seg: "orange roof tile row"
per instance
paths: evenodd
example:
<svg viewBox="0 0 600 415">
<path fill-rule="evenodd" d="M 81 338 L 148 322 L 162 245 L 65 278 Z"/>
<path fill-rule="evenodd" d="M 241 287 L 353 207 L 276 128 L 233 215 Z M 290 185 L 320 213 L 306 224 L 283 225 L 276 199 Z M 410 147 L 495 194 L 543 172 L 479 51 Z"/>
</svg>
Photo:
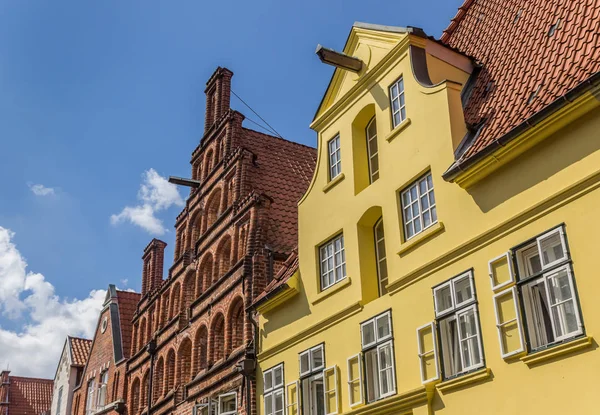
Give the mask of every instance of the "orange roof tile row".
<svg viewBox="0 0 600 415">
<path fill-rule="evenodd" d="M 270 294 L 284 286 L 287 281 L 291 278 L 298 269 L 299 265 L 299 261 L 297 252 L 297 248 L 295 248 L 270 282 L 265 288 L 263 292 L 257 296 L 253 304 L 254 308 L 265 301 Z"/>
<path fill-rule="evenodd" d="M 440 39 L 445 44 L 475 58 L 483 66 L 476 80 L 472 94 L 464 109 L 466 122 L 472 126 L 485 122 L 478 136 L 462 156 L 462 160 L 470 158 L 574 88 L 600 71 L 600 0 L 466 0 Z"/>
<path fill-rule="evenodd" d="M 9 379 L 10 384 L 9 389 L 9 415 L 39 415 L 45 412 L 50 412 L 53 390 L 53 380 L 43 379 L 10 376 Z"/>
<path fill-rule="evenodd" d="M 92 340 L 74 337 L 69 336 L 68 338 L 71 355 L 73 360 L 71 365 L 80 366 L 85 366 L 92 344 Z"/>
</svg>

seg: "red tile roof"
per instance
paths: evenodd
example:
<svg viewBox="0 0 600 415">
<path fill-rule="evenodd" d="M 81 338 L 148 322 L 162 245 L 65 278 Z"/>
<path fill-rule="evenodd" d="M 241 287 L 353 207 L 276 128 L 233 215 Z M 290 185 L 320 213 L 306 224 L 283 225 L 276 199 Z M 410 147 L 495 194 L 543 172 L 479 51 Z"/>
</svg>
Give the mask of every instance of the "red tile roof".
<svg viewBox="0 0 600 415">
<path fill-rule="evenodd" d="M 311 182 L 316 163 L 317 149 L 245 128 L 243 130 L 242 146 L 249 149 L 258 156 L 256 162 L 258 170 L 256 174 L 252 174 L 250 178 L 253 189 L 270 197 L 273 201 L 272 207 L 269 211 L 270 219 L 270 227 L 267 231 L 267 241 L 273 251 L 278 253 L 289 254 L 297 244 L 298 226 L 298 204 Z"/>
<path fill-rule="evenodd" d="M 257 296 L 253 304 L 254 308 L 266 300 L 269 296 L 277 291 L 282 287 L 284 287 L 286 282 L 291 278 L 298 269 L 299 265 L 299 261 L 297 252 L 297 248 L 295 248 L 286 260 L 272 280 L 261 294 Z"/>
<path fill-rule="evenodd" d="M 132 322 L 134 314 L 136 311 L 138 303 L 141 297 L 140 293 L 116 290 L 119 310 L 122 339 L 123 354 L 125 358 L 130 357 L 132 332 Z"/>
<path fill-rule="evenodd" d="M 48 379 L 29 378 L 25 377 L 8 376 L 9 383 L 8 388 L 8 415 L 39 415 L 45 412 L 50 412 L 53 389 L 53 381 Z"/>
<path fill-rule="evenodd" d="M 85 366 L 92 344 L 92 340 L 74 337 L 69 336 L 68 338 L 70 350 L 71 355 L 73 360 L 71 365 L 78 366 Z"/>
<path fill-rule="evenodd" d="M 484 122 L 482 129 L 461 158 L 469 159 L 549 105 L 600 71 L 600 0 L 466 0 L 441 37 L 442 42 L 476 59 L 482 66 L 464 110 L 467 123 L 472 126 Z"/>
</svg>

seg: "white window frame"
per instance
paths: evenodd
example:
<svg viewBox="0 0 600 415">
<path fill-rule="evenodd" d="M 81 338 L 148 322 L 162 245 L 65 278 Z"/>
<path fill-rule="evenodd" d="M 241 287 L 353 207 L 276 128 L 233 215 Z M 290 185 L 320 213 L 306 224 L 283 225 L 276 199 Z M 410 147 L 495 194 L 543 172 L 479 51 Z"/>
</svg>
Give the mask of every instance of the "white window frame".
<svg viewBox="0 0 600 415">
<path fill-rule="evenodd" d="M 301 363 L 301 359 L 303 355 L 308 355 L 308 360 L 309 366 L 308 370 L 304 372 L 300 371 L 300 376 L 302 377 L 304 376 L 323 369 L 324 367 L 324 347 L 323 343 L 313 347 L 299 354 L 299 367 L 301 371 L 301 367 L 302 369 Z M 317 366 L 314 365 L 314 356 L 318 350 L 320 352 L 322 357 L 322 361 L 321 365 Z"/>
<path fill-rule="evenodd" d="M 386 271 L 386 277 L 385 279 L 386 285 L 389 280 L 389 276 L 387 273 L 387 255 L 385 251 L 385 233 L 383 227 L 383 218 L 381 217 L 375 224 L 373 230 L 375 242 L 375 249 L 377 265 L 377 273 L 378 281 L 379 295 L 381 296 L 387 293 L 385 289 L 385 285 L 383 283 L 381 274 L 382 266 L 382 262 L 386 261 L 385 262 Z M 383 236 L 380 239 L 378 236 L 377 228 L 381 226 Z M 383 253 L 379 251 L 379 244 L 381 241 L 384 244 Z"/>
<path fill-rule="evenodd" d="M 434 305 L 436 317 L 442 317 L 449 314 L 459 308 L 476 301 L 476 296 L 473 272 L 469 270 L 437 286 L 433 289 Z M 471 298 L 460 303 L 456 302 L 455 282 L 465 278 L 469 278 L 470 285 L 472 294 Z M 452 303 L 450 307 L 444 310 L 439 310 L 438 299 L 437 293 L 446 287 L 450 287 L 451 299 Z"/>
<path fill-rule="evenodd" d="M 406 101 L 404 83 L 402 75 L 398 80 L 393 83 L 389 88 L 390 100 L 390 108 L 391 112 L 392 124 L 393 128 L 395 128 L 406 120 Z M 396 95 L 393 94 L 393 89 L 395 86 L 397 88 L 398 94 Z M 398 109 L 394 111 L 394 101 L 397 101 Z M 399 122 L 396 124 L 395 117 L 396 114 L 399 114 Z M 404 105 L 401 104 L 401 96 L 404 100 Z M 403 111 L 404 109 L 404 117 L 403 115 Z"/>
<path fill-rule="evenodd" d="M 440 376 L 440 372 L 437 345 L 437 336 L 436 327 L 434 322 L 430 322 L 416 329 L 418 349 L 418 354 L 420 362 L 421 381 L 423 385 L 424 384 L 435 381 L 439 380 Z M 435 377 L 427 379 L 425 377 L 425 373 L 423 369 L 424 365 L 424 359 L 433 354 L 435 365 L 436 373 Z M 425 329 L 430 329 L 432 334 L 433 348 L 432 350 L 424 350 L 424 346 L 421 341 L 421 337 L 420 333 Z"/>
<path fill-rule="evenodd" d="M 339 377 L 337 366 L 331 366 L 324 369 L 322 373 L 323 384 L 324 398 L 324 415 L 337 415 L 339 411 L 339 393 L 338 389 Z M 333 393 L 335 397 L 335 410 L 328 412 L 328 397 L 330 393 Z M 329 372 L 333 372 L 333 389 L 327 389 L 327 378 Z"/>
<path fill-rule="evenodd" d="M 100 375 L 100 382 L 98 386 L 98 392 L 96 406 L 98 408 L 102 408 L 108 404 L 107 399 L 108 371 L 109 370 L 104 370 Z M 104 399 L 104 403 L 99 402 L 102 396 Z M 140 401 L 140 407 L 143 407 L 142 403 Z"/>
<path fill-rule="evenodd" d="M 319 268 L 321 291 L 325 290 L 345 279 L 347 276 L 346 270 L 345 247 L 344 235 L 341 233 L 319 246 Z M 336 241 L 340 241 L 341 250 L 336 251 Z M 330 259 L 333 266 L 330 268 L 328 264 L 325 271 L 324 264 L 327 264 Z M 337 270 L 340 269 L 340 279 L 337 278 Z M 331 256 L 328 252 L 329 247 L 331 247 Z M 337 262 L 338 253 L 341 262 Z"/>
<path fill-rule="evenodd" d="M 363 361 L 366 352 L 375 350 L 377 361 L 377 376 L 379 396 L 373 402 L 395 394 L 397 387 L 396 380 L 395 361 L 393 339 L 393 331 L 391 315 L 391 311 L 387 311 L 375 316 L 366 321 L 361 324 L 361 340 Z M 392 370 L 392 388 L 386 393 L 381 393 L 382 377 L 382 373 L 388 370 Z M 391 365 L 383 369 L 380 357 L 380 350 L 390 346 L 390 355 Z M 364 337 L 364 328 L 368 326 L 372 326 L 374 331 L 374 341 L 367 344 L 363 343 Z M 377 323 L 382 319 L 386 319 L 389 329 L 389 333 L 380 337 Z M 361 365 L 366 368 L 364 360 Z"/>
<path fill-rule="evenodd" d="M 415 237 L 438 222 L 437 207 L 437 201 L 435 197 L 435 188 L 431 171 L 429 171 L 407 186 L 400 194 L 400 202 L 405 242 Z M 414 201 L 410 195 L 410 202 L 406 206 L 405 199 L 405 195 L 410 193 L 412 188 L 416 188 L 417 195 Z M 419 231 L 415 230 L 413 234 L 409 236 L 408 228 L 413 225 L 418 220 L 421 227 Z M 421 193 L 420 184 L 424 179 L 427 186 L 426 195 Z M 425 212 L 429 212 L 430 218 L 430 222 L 426 227 L 423 219 Z M 427 199 L 428 207 L 424 209 L 421 200 L 424 195 Z M 412 212 L 412 208 L 415 203 L 418 207 L 418 214 L 415 216 Z M 406 209 L 411 211 L 411 218 L 407 219 Z M 430 199 L 430 194 L 433 194 L 434 203 L 432 205 Z M 431 187 L 429 187 L 428 178 L 431 178 Z M 435 208 L 435 221 L 432 215 Z"/>
<path fill-rule="evenodd" d="M 517 286 L 511 287 L 494 295 L 493 299 L 498 337 L 499 340 L 501 357 L 505 359 L 520 353 L 524 352 L 524 343 L 522 326 L 519 308 L 517 302 L 518 301 Z M 504 350 L 504 344 L 502 340 L 502 330 L 504 326 L 514 323 L 516 321 L 520 343 L 520 347 L 513 351 Z M 512 295 L 515 312 L 515 318 L 501 323 L 499 314 L 498 299 L 509 294 L 510 292 Z"/>
<path fill-rule="evenodd" d="M 267 370 L 263 374 L 263 384 L 264 392 L 263 390 L 264 407 L 263 411 L 265 415 L 278 415 L 278 414 L 275 408 L 275 399 L 278 394 L 281 394 L 283 403 L 281 413 L 283 415 L 286 409 L 285 392 L 284 369 L 283 363 L 281 363 Z M 266 402 L 269 398 L 272 402 L 272 407 L 273 411 L 271 414 L 267 414 L 266 409 Z M 275 373 L 277 370 L 281 370 L 281 383 L 276 385 L 275 381 Z M 271 378 L 271 387 L 267 389 L 266 386 L 267 383 L 266 380 L 269 375 Z"/>
<path fill-rule="evenodd" d="M 58 391 L 57 404 L 57 415 L 60 415 L 61 410 L 62 402 L 63 386 L 61 386 Z"/>
<path fill-rule="evenodd" d="M 328 154 L 328 160 L 329 180 L 332 180 L 342 173 L 341 154 L 341 145 L 340 134 L 337 134 L 327 142 Z"/>
<path fill-rule="evenodd" d="M 470 306 L 457 312 L 456 315 L 458 331 L 459 347 L 459 353 L 461 360 L 462 371 L 460 373 L 468 372 L 473 370 L 484 366 L 484 359 L 483 355 L 482 338 L 478 318 L 478 311 L 477 306 L 478 305 L 474 304 Z M 464 357 L 462 351 L 462 343 L 471 340 L 472 338 L 476 338 L 480 356 L 481 356 L 481 360 L 479 363 L 470 365 L 471 366 L 465 366 Z M 461 338 L 460 322 L 460 318 L 472 312 L 474 314 L 476 322 L 475 327 L 477 332 L 476 334 L 466 338 Z"/>
<path fill-rule="evenodd" d="M 372 160 L 376 157 L 378 160 L 379 151 L 377 137 L 378 137 L 377 130 L 375 130 L 375 134 L 372 136 L 369 135 L 369 130 L 372 123 L 375 123 L 375 129 L 377 128 L 377 124 L 376 117 L 374 116 L 368 123 L 365 129 L 368 161 L 370 183 L 372 183 L 379 178 L 379 166 L 376 171 L 373 171 Z M 370 143 L 374 141 L 376 145 L 376 151 L 372 155 Z M 378 161 L 378 167 L 379 165 L 379 159 Z M 377 175 L 377 178 L 373 178 Z"/>
<path fill-rule="evenodd" d="M 515 282 L 515 274 L 511 256 L 509 251 L 492 259 L 488 263 L 488 274 L 489 272 L 491 286 L 493 291 L 497 291 L 509 286 Z M 510 278 L 509 280 L 494 286 L 494 278 L 493 265 L 503 259 L 507 260 L 508 267 Z"/>
<path fill-rule="evenodd" d="M 347 367 L 348 379 L 347 383 L 348 387 L 349 404 L 351 408 L 361 405 L 364 401 L 363 382 L 363 355 L 361 351 L 360 353 L 350 356 L 347 360 Z M 351 378 L 351 367 L 352 361 L 358 361 L 358 378 Z M 353 388 L 354 384 L 358 384 L 359 398 L 357 402 L 352 402 Z"/>
<path fill-rule="evenodd" d="M 237 414 L 237 409 L 238 405 L 237 398 L 238 400 L 237 393 L 237 392 L 233 391 L 235 392 L 229 392 L 218 396 L 218 415 L 233 415 Z M 237 408 L 233 411 L 227 411 L 221 412 L 222 406 L 221 408 L 222 401 L 231 396 L 234 396 L 235 408 Z"/>
<path fill-rule="evenodd" d="M 558 227 L 536 238 L 536 244 L 538 249 L 540 260 L 541 268 L 545 271 L 563 262 L 568 260 L 570 256 L 567 248 L 564 235 L 564 231 L 562 227 Z M 553 236 L 554 234 L 558 234 L 560 239 L 561 245 L 563 252 L 563 258 L 555 260 L 547 264 L 544 264 L 543 252 L 542 247 L 542 241 L 549 238 Z"/>
<path fill-rule="evenodd" d="M 292 415 L 290 408 L 296 407 L 295 413 L 299 415 L 302 414 L 302 402 L 300 381 L 296 380 L 285 385 L 285 415 Z M 297 402 L 290 402 L 289 386 L 296 386 L 296 396 Z"/>
<path fill-rule="evenodd" d="M 86 411 L 86 415 L 89 415 L 94 413 L 96 409 L 94 400 L 95 388 L 95 380 L 93 377 L 88 383 L 87 388 L 87 392 Z"/>
<path fill-rule="evenodd" d="M 395 394 L 396 392 L 396 380 L 394 348 L 393 342 L 394 341 L 390 340 L 377 345 L 377 353 L 378 371 L 379 389 L 380 393 L 379 400 Z M 392 385 L 390 389 L 387 393 L 381 393 L 383 381 L 382 375 L 389 370 L 390 370 L 392 374 L 391 378 L 392 382 Z M 381 350 L 388 347 L 389 347 L 390 351 L 390 366 L 382 369 L 381 354 Z"/>
</svg>

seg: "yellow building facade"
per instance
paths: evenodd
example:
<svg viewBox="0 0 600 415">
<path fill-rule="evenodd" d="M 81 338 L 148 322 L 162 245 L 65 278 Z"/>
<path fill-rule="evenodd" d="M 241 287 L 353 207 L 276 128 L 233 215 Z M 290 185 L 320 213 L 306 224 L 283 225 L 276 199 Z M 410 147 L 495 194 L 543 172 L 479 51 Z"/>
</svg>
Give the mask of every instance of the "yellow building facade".
<svg viewBox="0 0 600 415">
<path fill-rule="evenodd" d="M 470 58 L 430 38 L 418 29 L 354 24 L 342 55 L 327 50 L 337 67 L 311 127 L 318 134 L 318 160 L 312 183 L 299 205 L 298 267 L 290 270 L 288 278 L 255 305 L 260 316 L 257 385 L 259 413 L 283 415 L 376 414 L 600 414 L 594 395 L 600 380 L 600 356 L 595 335 L 600 332 L 600 281 L 596 261 L 600 244 L 600 108 L 598 83 L 592 84 L 529 129 L 462 169 L 452 168 L 468 133 L 462 102 L 476 66 Z M 359 70 L 347 69 L 359 62 Z"/>
</svg>

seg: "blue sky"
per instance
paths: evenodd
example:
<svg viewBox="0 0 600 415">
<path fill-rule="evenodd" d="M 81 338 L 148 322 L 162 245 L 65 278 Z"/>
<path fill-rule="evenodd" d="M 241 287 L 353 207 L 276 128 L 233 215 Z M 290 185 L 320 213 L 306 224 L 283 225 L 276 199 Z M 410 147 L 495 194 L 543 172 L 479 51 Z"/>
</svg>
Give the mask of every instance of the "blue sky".
<svg viewBox="0 0 600 415">
<path fill-rule="evenodd" d="M 143 174 L 153 168 L 154 179 L 170 175 L 189 176 L 189 159 L 203 132 L 205 82 L 217 66 L 225 66 L 234 71 L 233 89 L 285 137 L 314 146 L 316 136 L 308 127 L 333 70 L 319 62 L 313 51 L 318 43 L 341 50 L 354 21 L 403 26 L 418 26 L 438 38 L 463 0 L 380 1 L 358 1 L 350 0 L 285 2 L 281 1 L 230 1 L 221 9 L 222 2 L 192 1 L 32 1 L 8 0 L 0 2 L 0 228 L 6 231 L 4 252 L 0 246 L 0 281 L 3 273 L 2 252 L 10 256 L 20 273 L 42 273 L 45 285 L 52 284 L 53 307 L 82 306 L 100 295 L 109 283 L 139 290 L 142 250 L 154 235 L 126 221 L 111 224 L 111 218 L 126 207 L 159 201 L 138 201 L 138 191 L 145 178 L 151 190 L 156 183 Z M 40 292 L 25 283 L 26 287 L 0 297 L 0 328 L 11 341 L 20 341 L 42 322 L 27 297 Z M 174 238 L 173 223 L 181 202 L 174 195 L 154 212 L 168 231 L 159 237 L 169 244 L 165 269 L 170 265 Z M 92 311 L 85 321 L 69 327 L 80 334 L 90 333 L 89 320 L 95 324 Z M 22 372 L 49 375 L 50 362 L 42 369 L 22 368 Z M 18 354 L 4 358 L 18 371 Z M 248 111 L 233 97 L 232 105 L 248 115 Z M 9 308 L 24 303 L 21 313 L 10 313 Z M 10 307 L 9 295 L 18 297 Z"/>
</svg>

